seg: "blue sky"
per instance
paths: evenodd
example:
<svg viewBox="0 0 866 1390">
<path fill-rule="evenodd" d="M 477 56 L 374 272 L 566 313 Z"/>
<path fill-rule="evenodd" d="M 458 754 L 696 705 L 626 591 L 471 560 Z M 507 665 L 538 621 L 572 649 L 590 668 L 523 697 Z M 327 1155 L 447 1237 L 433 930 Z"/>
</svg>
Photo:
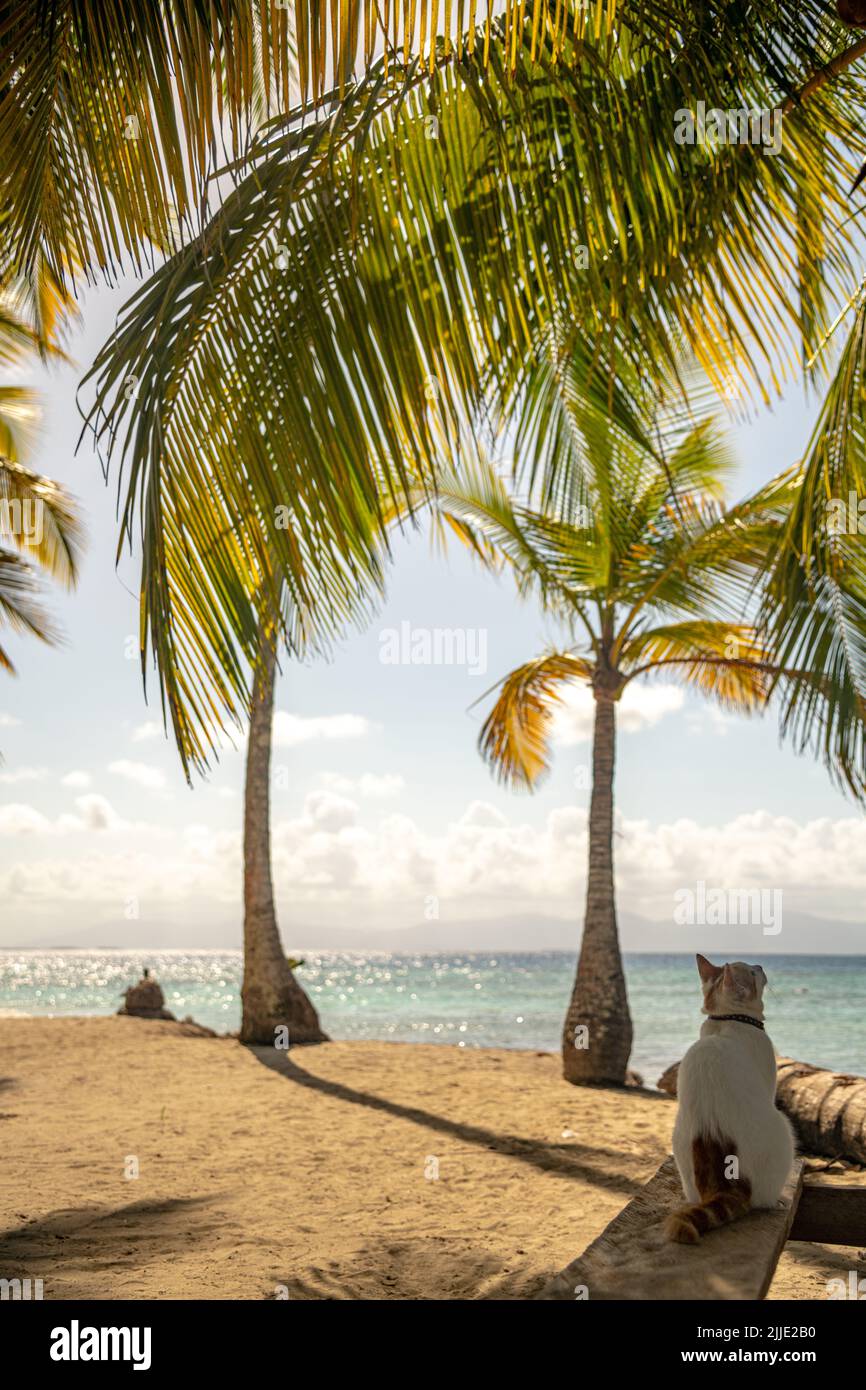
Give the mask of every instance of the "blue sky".
<svg viewBox="0 0 866 1390">
<path fill-rule="evenodd" d="M 275 878 L 285 937 L 305 946 L 345 931 L 361 948 L 388 932 L 449 925 L 465 948 L 489 939 L 490 923 L 501 924 L 502 945 L 577 943 L 583 894 L 588 755 L 586 710 L 579 702 L 562 717 L 553 774 L 535 797 L 507 792 L 494 782 L 474 748 L 483 708 L 469 708 L 503 673 L 543 648 L 553 636 L 532 606 L 519 604 L 507 579 L 493 580 L 456 551 L 444 561 L 421 534 L 397 543 L 386 603 L 366 631 L 345 637 L 331 662 L 287 666 L 278 690 L 273 804 Z M 106 485 L 88 440 L 74 453 L 81 424 L 74 399 L 78 380 L 108 332 L 132 283 L 91 292 L 71 348 L 77 366 L 28 375 L 44 391 L 45 419 L 35 465 L 68 486 L 82 502 L 90 539 L 78 591 L 49 597 L 67 637 L 61 650 L 10 639 L 19 677 L 0 680 L 0 900 L 4 905 L 1 944 L 234 945 L 240 942 L 240 839 L 242 754 L 226 750 L 210 779 L 187 788 L 173 746 L 163 736 L 158 704 L 145 705 L 135 653 L 137 572 L 135 557 L 115 569 L 117 478 Z M 863 816 L 832 785 L 823 768 L 780 747 L 773 717 L 750 723 L 725 716 L 672 688 L 652 685 L 622 711 L 617 782 L 617 852 L 624 940 L 631 949 L 691 949 L 672 921 L 672 894 L 699 879 L 728 888 L 765 887 L 784 893 L 786 925 L 773 950 L 857 950 L 866 868 Z M 741 468 L 732 495 L 755 486 L 802 454 L 816 407 L 793 389 L 783 404 L 732 430 Z M 486 644 L 486 670 L 472 674 L 464 666 L 383 664 L 383 636 L 406 622 L 414 629 L 461 629 Z"/>
</svg>

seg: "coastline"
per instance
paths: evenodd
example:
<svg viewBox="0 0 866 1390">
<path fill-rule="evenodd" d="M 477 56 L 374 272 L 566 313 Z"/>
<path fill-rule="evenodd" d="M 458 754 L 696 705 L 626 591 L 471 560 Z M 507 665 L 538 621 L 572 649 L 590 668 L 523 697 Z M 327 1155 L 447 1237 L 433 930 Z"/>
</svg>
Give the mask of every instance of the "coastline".
<svg viewBox="0 0 866 1390">
<path fill-rule="evenodd" d="M 632 1196 L 667 1153 L 676 1106 L 658 1093 L 574 1088 L 562 1084 L 555 1054 L 394 1042 L 338 1042 L 284 1053 L 243 1047 L 230 1037 L 196 1036 L 182 1024 L 104 1017 L 0 1020 L 2 1134 L 6 1158 L 0 1234 L 0 1276 L 42 1278 L 45 1299 L 420 1299 L 530 1298 L 550 1276 L 574 1258 Z M 770 1298 L 826 1298 L 826 1279 L 865 1264 L 849 1249 L 792 1243 L 780 1261 Z M 134 1159 L 140 1176 L 126 1177 Z"/>
</svg>

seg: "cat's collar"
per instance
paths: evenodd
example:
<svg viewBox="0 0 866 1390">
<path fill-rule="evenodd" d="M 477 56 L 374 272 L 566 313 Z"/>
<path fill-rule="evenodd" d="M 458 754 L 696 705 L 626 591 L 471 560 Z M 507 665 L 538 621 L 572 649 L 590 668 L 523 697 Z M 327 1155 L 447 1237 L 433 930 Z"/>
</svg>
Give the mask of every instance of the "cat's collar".
<svg viewBox="0 0 866 1390">
<path fill-rule="evenodd" d="M 709 1019 L 713 1021 L 735 1021 L 752 1025 L 763 1031 L 764 1027 L 764 1022 L 750 1016 L 739 1014 L 729 1014 L 727 1015 L 708 1015 Z"/>
</svg>

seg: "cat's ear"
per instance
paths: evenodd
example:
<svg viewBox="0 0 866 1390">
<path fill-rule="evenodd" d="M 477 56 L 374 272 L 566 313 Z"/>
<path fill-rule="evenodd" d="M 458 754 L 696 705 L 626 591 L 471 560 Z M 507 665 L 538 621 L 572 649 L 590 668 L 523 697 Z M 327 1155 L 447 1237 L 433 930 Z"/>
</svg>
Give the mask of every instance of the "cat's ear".
<svg viewBox="0 0 866 1390">
<path fill-rule="evenodd" d="M 702 983 L 705 984 L 716 979 L 722 975 L 723 971 L 723 967 L 714 966 L 711 962 L 702 955 L 698 953 L 696 957 L 697 966 Z"/>
</svg>

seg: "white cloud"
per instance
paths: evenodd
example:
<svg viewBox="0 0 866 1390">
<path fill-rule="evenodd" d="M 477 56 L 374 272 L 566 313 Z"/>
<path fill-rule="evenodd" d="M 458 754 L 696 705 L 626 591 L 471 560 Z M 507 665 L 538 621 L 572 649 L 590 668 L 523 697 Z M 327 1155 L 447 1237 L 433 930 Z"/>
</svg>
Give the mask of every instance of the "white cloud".
<svg viewBox="0 0 866 1390">
<path fill-rule="evenodd" d="M 166 781 L 165 774 L 159 769 L 147 764 L 121 759 L 108 764 L 108 771 L 149 790 L 159 790 L 165 787 Z"/>
<path fill-rule="evenodd" d="M 0 772 L 0 785 L 12 785 L 24 782 L 43 781 L 47 775 L 47 770 L 43 768 L 22 767 L 10 772 Z"/>
<path fill-rule="evenodd" d="M 29 805 L 18 803 L 11 803 L 0 807 L 0 834 L 11 835 L 23 834 L 44 833 L 51 830 L 51 822 L 44 816 Z"/>
<path fill-rule="evenodd" d="M 78 814 L 63 813 L 53 821 L 31 806 L 23 803 L 14 803 L 0 808 L 0 834 L 13 835 L 61 835 L 91 831 L 122 831 L 132 828 L 119 817 L 105 797 L 93 793 L 75 798 Z"/>
<path fill-rule="evenodd" d="M 0 727 L 7 728 L 20 726 L 20 721 L 14 717 L 0 711 Z"/>
<path fill-rule="evenodd" d="M 146 721 L 134 729 L 132 735 L 132 742 L 137 743 L 153 740 L 164 736 L 164 730 L 162 726 L 154 721 Z"/>
<path fill-rule="evenodd" d="M 90 787 L 92 780 L 91 775 L 78 769 L 67 774 L 61 778 L 61 785 L 68 788 L 82 790 Z"/>
<path fill-rule="evenodd" d="M 317 831 L 336 832 L 354 823 L 358 807 L 354 802 L 331 791 L 318 791 L 310 794 L 305 800 L 305 820 Z"/>
<path fill-rule="evenodd" d="M 380 774 L 366 773 L 355 779 L 348 778 L 336 773 L 323 773 L 322 780 L 327 788 L 343 795 L 374 799 L 385 799 L 399 795 L 406 787 L 404 778 L 397 774 Z"/>
<path fill-rule="evenodd" d="M 310 794 L 299 813 L 274 820 L 272 836 L 274 878 L 280 906 L 296 913 L 286 919 L 311 924 L 327 912 L 347 924 L 419 921 L 429 894 L 441 900 L 443 921 L 488 914 L 494 906 L 510 913 L 579 916 L 585 883 L 587 820 L 584 808 L 563 804 L 537 823 L 520 820 L 520 810 L 475 800 L 458 817 L 431 834 L 408 815 L 390 813 L 370 825 L 361 822 L 357 803 L 329 788 Z M 866 889 L 866 820 L 858 816 L 806 822 L 758 811 L 713 826 L 684 818 L 663 823 L 617 818 L 616 869 L 620 911 L 673 926 L 673 893 L 701 881 L 720 887 L 782 889 L 785 912 L 857 921 Z M 8 859 L 0 876 L 0 900 L 37 901 L 57 908 L 65 901 L 117 904 L 130 894 L 179 914 L 185 909 L 206 915 L 225 903 L 233 913 L 239 901 L 242 855 L 241 828 L 218 831 L 197 822 L 181 832 L 167 826 L 123 822 L 103 796 L 78 796 L 73 813 L 50 820 L 30 806 L 16 804 L 0 808 L 0 834 L 22 837 L 17 863 Z M 63 836 L 77 834 L 76 853 L 57 854 Z M 789 940 L 785 933 L 773 946 L 781 950 Z M 110 847 L 99 844 L 110 833 Z"/>
<path fill-rule="evenodd" d="M 683 706 L 685 697 L 682 689 L 678 686 L 635 682 L 626 687 L 617 706 L 617 720 L 619 731 L 631 733 L 656 724 L 667 715 L 679 711 Z M 552 723 L 552 737 L 557 744 L 566 747 L 589 741 L 592 736 L 594 716 L 594 700 L 588 685 L 575 683 L 563 687 L 561 701 L 554 711 Z"/>
<path fill-rule="evenodd" d="M 276 711 L 273 724 L 273 742 L 276 747 L 291 747 L 317 740 L 333 740 L 365 737 L 370 731 L 371 725 L 365 717 L 353 714 L 305 717 L 292 714 L 285 711 Z"/>
<path fill-rule="evenodd" d="M 79 825 L 69 827 L 98 831 L 117 831 L 126 829 L 127 825 L 117 814 L 106 798 L 97 794 L 88 794 L 76 798 L 75 803 L 80 812 Z"/>
</svg>

